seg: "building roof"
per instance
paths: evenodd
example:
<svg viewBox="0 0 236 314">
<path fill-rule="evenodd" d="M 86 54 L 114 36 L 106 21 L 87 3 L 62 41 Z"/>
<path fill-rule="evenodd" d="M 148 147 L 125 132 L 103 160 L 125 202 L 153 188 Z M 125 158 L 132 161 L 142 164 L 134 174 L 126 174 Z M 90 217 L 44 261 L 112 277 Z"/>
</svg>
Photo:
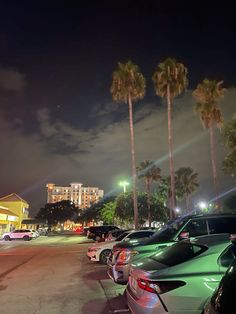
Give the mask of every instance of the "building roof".
<svg viewBox="0 0 236 314">
<path fill-rule="evenodd" d="M 0 214 L 6 214 L 4 215 L 19 217 L 19 216 L 7 209 L 1 208 L 0 209 Z"/>
<path fill-rule="evenodd" d="M 11 193 L 13 194 L 10 194 L 1 198 L 0 197 L 0 201 L 9 202 L 18 202 L 20 201 L 26 203 L 24 204 L 29 204 L 24 200 L 20 197 L 20 196 L 15 193 Z"/>
</svg>

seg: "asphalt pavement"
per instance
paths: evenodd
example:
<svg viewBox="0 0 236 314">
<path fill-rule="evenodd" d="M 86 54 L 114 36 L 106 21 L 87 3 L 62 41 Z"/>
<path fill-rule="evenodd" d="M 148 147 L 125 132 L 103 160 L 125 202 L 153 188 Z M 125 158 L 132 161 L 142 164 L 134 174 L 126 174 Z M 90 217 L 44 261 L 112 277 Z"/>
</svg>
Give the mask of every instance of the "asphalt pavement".
<svg viewBox="0 0 236 314">
<path fill-rule="evenodd" d="M 113 283 L 106 273 L 106 266 L 96 263 L 91 262 L 87 259 L 86 252 L 88 245 L 95 242 L 81 236 L 74 236 L 71 234 L 43 237 L 30 241 L 12 241 L 10 242 L 0 241 L 0 300 L 2 307 L 1 314 L 12 314 L 15 310 L 19 314 L 23 313 L 52 314 L 66 313 L 75 314 L 101 314 L 130 313 L 127 307 L 124 295 L 125 286 L 118 285 Z M 53 296 L 56 292 L 61 290 L 62 286 L 65 291 L 60 298 L 55 300 Z M 53 302 L 47 301 L 52 297 Z M 70 276 L 73 280 L 67 281 Z M 30 302 L 27 301 L 30 296 Z"/>
</svg>

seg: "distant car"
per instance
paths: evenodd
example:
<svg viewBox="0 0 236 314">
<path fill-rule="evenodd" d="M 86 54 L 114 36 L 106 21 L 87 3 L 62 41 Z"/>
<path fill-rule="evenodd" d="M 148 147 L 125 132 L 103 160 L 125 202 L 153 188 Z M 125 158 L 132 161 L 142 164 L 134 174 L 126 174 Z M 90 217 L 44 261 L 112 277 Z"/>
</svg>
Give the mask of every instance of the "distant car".
<svg viewBox="0 0 236 314">
<path fill-rule="evenodd" d="M 78 226 L 80 227 L 76 227 L 73 231 L 76 233 L 81 234 L 84 232 L 84 228 L 82 226 Z"/>
<path fill-rule="evenodd" d="M 13 231 L 5 233 L 2 235 L 2 239 L 6 240 L 4 241 L 9 241 L 13 240 L 22 239 L 25 241 L 28 241 L 37 237 L 36 233 L 31 230 L 27 229 L 17 229 Z"/>
<path fill-rule="evenodd" d="M 30 230 L 31 232 L 35 234 L 35 238 L 39 237 L 40 235 L 40 234 L 37 230 L 31 229 Z"/>
<path fill-rule="evenodd" d="M 205 307 L 204 314 L 228 314 L 236 312 L 235 300 L 236 282 L 236 259 L 235 259 L 228 269 L 226 273 L 222 278 L 220 283 L 218 287 L 209 301 Z"/>
<path fill-rule="evenodd" d="M 139 314 L 181 314 L 179 313 L 192 314 L 202 313 L 204 306 L 214 290 L 215 290 L 225 272 L 236 256 L 236 246 L 229 241 L 229 234 L 225 235 L 221 234 L 202 237 L 193 241 L 185 240 L 165 248 L 148 258 L 144 258 L 138 261 L 133 261 L 126 290 L 127 302 L 132 313 Z"/>
<path fill-rule="evenodd" d="M 118 230 L 120 229 L 116 226 L 112 225 L 102 225 L 100 226 L 93 226 L 89 227 L 87 234 L 87 237 L 96 241 L 99 241 L 103 239 L 105 241 L 106 236 L 107 236 L 109 231 L 114 230 Z"/>
<path fill-rule="evenodd" d="M 128 231 L 124 232 L 114 241 L 108 241 L 97 243 L 88 248 L 87 253 L 88 258 L 92 261 L 96 261 L 105 264 L 107 263 L 107 259 L 112 249 L 114 244 L 120 242 L 137 242 L 141 240 L 147 239 L 153 235 L 154 231 L 150 230 L 140 230 L 138 231 Z"/>
<path fill-rule="evenodd" d="M 84 227 L 83 229 L 83 233 L 82 234 L 86 236 L 87 236 L 87 235 L 89 228 L 90 227 Z"/>
</svg>

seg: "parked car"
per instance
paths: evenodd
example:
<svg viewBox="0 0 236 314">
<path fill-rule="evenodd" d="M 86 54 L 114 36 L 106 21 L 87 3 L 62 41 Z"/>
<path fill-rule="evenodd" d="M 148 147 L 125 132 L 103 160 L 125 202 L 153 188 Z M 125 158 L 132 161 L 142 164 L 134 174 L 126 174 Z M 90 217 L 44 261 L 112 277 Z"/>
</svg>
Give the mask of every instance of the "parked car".
<svg viewBox="0 0 236 314">
<path fill-rule="evenodd" d="M 141 240 L 146 239 L 152 236 L 154 232 L 155 231 L 149 230 L 142 230 L 138 231 L 128 231 L 124 232 L 114 241 L 107 241 L 94 244 L 90 247 L 88 248 L 87 253 L 88 258 L 92 261 L 96 261 L 105 264 L 107 263 L 107 258 L 114 244 L 118 242 L 137 242 Z"/>
<path fill-rule="evenodd" d="M 236 233 L 236 214 L 211 214 L 205 215 L 201 215 L 192 215 L 179 218 L 165 225 L 148 240 L 142 243 L 135 244 L 133 243 L 119 243 L 114 246 L 108 260 L 108 274 L 114 282 L 123 284 L 127 283 L 129 275 L 131 263 L 133 259 L 147 257 L 152 255 L 159 250 L 167 246 L 173 245 L 177 241 L 187 238 L 192 238 L 211 234 L 232 233 Z"/>
<path fill-rule="evenodd" d="M 107 237 L 106 236 L 105 241 L 115 241 L 117 237 L 118 237 L 123 233 L 130 230 L 131 232 L 131 229 L 120 229 L 118 230 L 113 230 L 109 231 Z"/>
<path fill-rule="evenodd" d="M 37 237 L 36 233 L 31 230 L 27 229 L 17 229 L 13 231 L 5 233 L 2 235 L 2 239 L 6 240 L 4 241 L 9 241 L 13 240 L 22 239 L 26 241 L 28 241 Z"/>
<path fill-rule="evenodd" d="M 73 231 L 78 234 L 83 234 L 84 230 L 85 229 L 81 226 L 74 228 Z"/>
<path fill-rule="evenodd" d="M 85 236 L 87 236 L 89 228 L 90 227 L 84 227 L 83 229 L 83 233 L 81 233 Z"/>
<path fill-rule="evenodd" d="M 109 231 L 114 230 L 118 230 L 120 229 L 116 226 L 112 225 L 104 225 L 100 226 L 93 226 L 89 227 L 88 231 L 87 232 L 87 236 L 90 240 L 91 239 L 98 241 L 102 239 L 106 240 L 105 239 L 105 238 L 108 234 Z"/>
<path fill-rule="evenodd" d="M 204 314 L 231 314 L 235 312 L 235 303 L 236 279 L 236 260 L 234 260 L 221 280 L 220 284 L 216 290 L 213 294 L 206 306 L 204 312 Z"/>
<path fill-rule="evenodd" d="M 139 314 L 167 314 L 178 314 L 182 313 L 189 314 L 197 314 L 201 313 L 208 299 L 212 292 L 218 285 L 225 272 L 236 256 L 236 246 L 230 242 L 228 234 L 223 234 L 219 235 L 211 235 L 197 239 L 194 241 L 185 240 L 163 249 L 154 255 L 139 262 L 132 263 L 129 281 L 126 289 L 127 303 L 132 313 Z"/>
<path fill-rule="evenodd" d="M 34 229 L 30 229 L 31 232 L 35 234 L 35 238 L 39 237 L 40 235 L 38 231 Z"/>
</svg>

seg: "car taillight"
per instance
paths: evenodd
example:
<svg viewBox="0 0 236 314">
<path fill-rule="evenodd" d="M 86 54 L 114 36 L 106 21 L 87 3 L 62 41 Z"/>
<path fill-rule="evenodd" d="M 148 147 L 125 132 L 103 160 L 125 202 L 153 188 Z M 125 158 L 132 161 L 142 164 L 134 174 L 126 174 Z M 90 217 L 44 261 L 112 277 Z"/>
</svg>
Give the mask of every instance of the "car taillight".
<svg viewBox="0 0 236 314">
<path fill-rule="evenodd" d="M 117 261 L 117 265 L 122 265 L 127 264 L 132 256 L 138 254 L 138 252 L 136 251 L 131 251 L 126 249 L 122 249 L 119 254 L 118 257 Z"/>
<path fill-rule="evenodd" d="M 149 292 L 154 293 L 162 294 L 175 289 L 179 287 L 184 286 L 186 283 L 183 281 L 151 281 L 139 278 L 138 277 L 137 281 L 139 288 Z"/>
<path fill-rule="evenodd" d="M 121 252 L 119 254 L 117 262 L 117 265 L 122 265 L 126 263 L 128 259 L 128 257 L 127 250 L 121 250 Z"/>
</svg>

